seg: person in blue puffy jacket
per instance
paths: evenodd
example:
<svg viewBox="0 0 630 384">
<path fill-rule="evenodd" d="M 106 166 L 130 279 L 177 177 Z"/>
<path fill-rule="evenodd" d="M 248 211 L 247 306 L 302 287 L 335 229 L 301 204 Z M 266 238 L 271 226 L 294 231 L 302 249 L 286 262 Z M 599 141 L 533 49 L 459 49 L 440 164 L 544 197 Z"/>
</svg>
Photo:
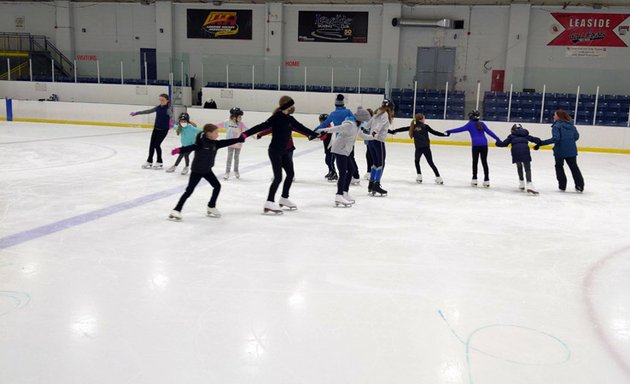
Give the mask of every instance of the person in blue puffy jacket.
<svg viewBox="0 0 630 384">
<path fill-rule="evenodd" d="M 480 156 L 484 173 L 484 178 L 483 187 L 490 187 L 489 176 L 489 169 L 487 161 L 488 149 L 488 142 L 486 136 L 487 133 L 497 141 L 501 140 L 498 136 L 488 128 L 484 122 L 480 121 L 480 114 L 478 110 L 474 110 L 469 113 L 469 121 L 465 126 L 445 131 L 448 135 L 455 133 L 467 131 L 470 135 L 472 143 L 472 177 L 471 186 L 477 186 L 477 175 L 478 163 Z"/>
<path fill-rule="evenodd" d="M 532 159 L 530 154 L 529 141 L 540 145 L 541 139 L 529 135 L 529 131 L 525 129 L 519 124 L 514 124 L 511 130 L 511 134 L 503 141 L 498 140 L 495 144 L 499 147 L 506 147 L 511 144 L 511 149 L 512 163 L 516 164 L 519 181 L 519 189 L 524 191 L 526 188 L 528 193 L 537 193 L 532 184 L 531 169 L 531 163 Z M 525 178 L 527 182 L 527 185 L 525 185 L 523 170 L 525 170 Z"/>
<path fill-rule="evenodd" d="M 564 162 L 566 161 L 573 177 L 576 191 L 583 192 L 584 188 L 584 180 L 580 170 L 577 164 L 577 147 L 576 143 L 579 138 L 579 134 L 570 116 L 566 111 L 560 109 L 555 111 L 553 116 L 554 122 L 552 125 L 552 138 L 544 140 L 538 145 L 534 147 L 535 150 L 544 145 L 554 144 L 553 152 L 555 159 L 555 169 L 559 190 L 566 191 L 567 178 L 564 169 Z"/>
</svg>

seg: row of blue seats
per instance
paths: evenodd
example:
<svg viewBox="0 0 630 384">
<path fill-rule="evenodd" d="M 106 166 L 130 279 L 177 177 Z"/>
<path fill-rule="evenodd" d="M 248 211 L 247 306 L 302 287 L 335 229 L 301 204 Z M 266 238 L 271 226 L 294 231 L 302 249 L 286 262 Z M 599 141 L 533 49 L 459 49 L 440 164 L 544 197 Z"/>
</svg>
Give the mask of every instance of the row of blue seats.
<svg viewBox="0 0 630 384">
<path fill-rule="evenodd" d="M 149 80 L 147 82 L 143 79 L 124 79 L 124 84 L 137 85 L 145 85 L 145 82 L 149 85 L 169 85 L 168 80 Z M 95 84 L 99 83 L 99 79 L 95 77 L 77 77 L 77 83 L 88 83 Z M 52 82 L 53 80 L 52 76 L 48 75 L 33 75 L 33 81 L 42 82 Z M 100 78 L 100 84 L 121 84 L 120 78 L 109 78 L 104 77 Z M 64 76 L 55 76 L 54 80 L 55 82 L 74 83 L 75 81 L 74 77 Z M 30 81 L 30 76 L 21 76 L 20 78 L 14 79 L 20 81 Z M 174 86 L 180 86 L 181 81 L 174 81 Z"/>
<path fill-rule="evenodd" d="M 600 95 L 598 96 L 590 94 L 581 94 L 578 98 L 576 94 L 556 93 L 548 93 L 544 95 L 544 101 L 552 100 L 559 101 L 575 102 L 577 97 L 577 101 L 585 102 L 587 101 L 594 102 L 596 99 L 601 102 L 609 102 L 630 103 L 630 96 L 624 95 Z M 512 102 L 520 102 L 525 101 L 538 102 L 542 102 L 543 99 L 543 93 L 530 93 L 514 92 L 512 95 Z M 484 101 L 494 101 L 509 102 L 510 93 L 502 92 L 486 92 L 484 95 Z"/>
<path fill-rule="evenodd" d="M 366 94 L 384 94 L 385 92 L 384 88 L 364 87 L 359 88 L 357 87 L 348 87 L 336 86 L 331 90 L 331 86 L 307 85 L 306 87 L 306 91 L 313 92 L 324 92 L 347 93 L 356 93 L 360 92 Z M 226 82 L 208 82 L 205 87 L 214 88 L 223 88 L 246 89 L 252 89 L 252 83 L 229 83 L 229 87 Z M 290 85 L 284 84 L 280 84 L 280 90 L 293 91 L 304 91 L 304 84 L 298 84 Z M 278 90 L 278 84 L 254 84 L 254 89 L 267 90 Z"/>
</svg>

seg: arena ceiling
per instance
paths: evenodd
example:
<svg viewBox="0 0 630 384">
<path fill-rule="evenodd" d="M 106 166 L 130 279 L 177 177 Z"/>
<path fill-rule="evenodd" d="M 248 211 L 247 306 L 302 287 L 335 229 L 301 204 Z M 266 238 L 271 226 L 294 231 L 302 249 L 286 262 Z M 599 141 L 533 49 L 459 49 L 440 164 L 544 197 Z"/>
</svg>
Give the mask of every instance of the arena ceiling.
<svg viewBox="0 0 630 384">
<path fill-rule="evenodd" d="M 518 1 L 508 0 L 401 0 L 400 3 L 411 6 L 416 5 L 508 5 L 514 3 L 538 5 L 547 5 L 562 6 L 568 8 L 585 6 L 604 10 L 611 7 L 626 7 L 630 6 L 630 0 L 578 1 L 552 0 L 522 0 Z M 353 5 L 368 4 L 377 4 L 398 2 L 394 0 L 278 0 L 285 4 L 335 4 L 340 5 L 349 4 Z M 234 3 L 247 4 L 263 4 L 271 1 L 261 0 L 171 0 L 175 3 L 204 3 L 217 5 Z M 114 2 L 125 3 L 134 3 L 151 4 L 159 0 L 71 0 L 71 2 L 92 3 L 110 3 Z M 4 2 L 24 2 L 24 0 L 2 0 L 0 4 Z M 43 2 L 41 1 L 31 1 L 34 2 Z"/>
</svg>

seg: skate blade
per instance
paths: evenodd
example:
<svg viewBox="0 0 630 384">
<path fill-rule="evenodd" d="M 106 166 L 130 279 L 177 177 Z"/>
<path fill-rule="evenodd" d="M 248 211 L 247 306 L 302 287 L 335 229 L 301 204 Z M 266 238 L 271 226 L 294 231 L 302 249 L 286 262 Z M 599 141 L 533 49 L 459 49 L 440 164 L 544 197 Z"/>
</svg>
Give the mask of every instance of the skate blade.
<svg viewBox="0 0 630 384">
<path fill-rule="evenodd" d="M 279 205 L 280 207 L 290 211 L 297 210 L 297 207 L 292 207 L 280 204 Z"/>
<path fill-rule="evenodd" d="M 335 203 L 335 207 L 337 208 L 341 207 L 342 208 L 348 208 L 352 207 L 352 204 Z"/>
<path fill-rule="evenodd" d="M 207 217 L 212 218 L 220 218 L 221 216 L 222 215 L 208 214 L 207 213 Z"/>
<path fill-rule="evenodd" d="M 265 208 L 263 212 L 263 215 L 275 216 L 276 215 L 282 215 L 283 213 L 283 211 L 279 210 L 274 210 L 266 208 Z"/>
<path fill-rule="evenodd" d="M 528 190 L 527 193 L 528 194 L 533 195 L 537 195 L 540 193 L 537 191 Z"/>
<path fill-rule="evenodd" d="M 179 218 L 169 215 L 168 220 L 176 222 L 179 222 L 183 219 Z"/>
</svg>

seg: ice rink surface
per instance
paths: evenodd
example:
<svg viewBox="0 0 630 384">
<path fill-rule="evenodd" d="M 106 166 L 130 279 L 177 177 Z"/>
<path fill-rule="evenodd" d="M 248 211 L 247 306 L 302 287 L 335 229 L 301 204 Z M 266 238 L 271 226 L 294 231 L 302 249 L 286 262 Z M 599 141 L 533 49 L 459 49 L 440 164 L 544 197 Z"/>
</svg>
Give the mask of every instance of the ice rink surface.
<svg viewBox="0 0 630 384">
<path fill-rule="evenodd" d="M 571 177 L 567 193 L 557 191 L 551 150 L 533 152 L 533 181 L 541 195 L 531 197 L 517 190 L 517 175 L 508 149 L 490 148 L 491 189 L 470 187 L 470 147 L 433 146 L 434 158 L 446 184 L 434 185 L 430 167 L 423 161 L 424 184 L 416 184 L 412 145 L 387 143 L 387 163 L 382 183 L 390 196 L 382 198 L 367 197 L 365 179 L 350 191 L 357 201 L 353 208 L 333 208 L 335 187 L 324 180 L 322 143 L 296 139 L 296 179 L 290 196 L 300 209 L 273 218 L 261 214 L 272 172 L 265 152 L 270 139 L 248 139 L 241 153 L 241 179 L 224 181 L 217 206 L 224 215 L 219 220 L 204 215 L 211 187 L 203 180 L 183 209 L 184 221 L 177 223 L 165 219 L 186 186 L 187 176 L 139 168 L 145 160 L 151 130 L 2 122 L 0 130 L 0 383 L 96 383 L 417 384 L 469 383 L 473 384 L 630 383 L 630 156 L 582 152 L 577 159 L 586 180 L 585 194 L 574 193 Z M 174 161 L 169 150 L 180 145 L 177 136 L 170 134 L 164 143 L 166 167 Z M 365 171 L 365 146 L 359 141 L 355 147 L 362 175 Z M 227 150 L 219 150 L 215 173 L 223 175 Z"/>
</svg>

